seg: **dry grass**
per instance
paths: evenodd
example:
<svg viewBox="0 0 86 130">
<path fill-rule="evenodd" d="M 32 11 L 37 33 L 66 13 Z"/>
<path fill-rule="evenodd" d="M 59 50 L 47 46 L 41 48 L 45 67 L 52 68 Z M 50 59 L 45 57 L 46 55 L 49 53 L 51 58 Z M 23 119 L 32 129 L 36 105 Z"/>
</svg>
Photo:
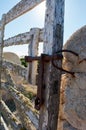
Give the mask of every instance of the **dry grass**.
<svg viewBox="0 0 86 130">
<path fill-rule="evenodd" d="M 37 86 L 36 85 L 34 86 L 30 84 L 22 77 L 16 74 L 14 73 L 16 72 L 11 72 L 11 76 L 13 80 L 16 85 L 17 89 L 21 91 L 25 96 L 29 96 L 28 95 L 32 97 L 35 97 L 37 92 Z"/>
</svg>

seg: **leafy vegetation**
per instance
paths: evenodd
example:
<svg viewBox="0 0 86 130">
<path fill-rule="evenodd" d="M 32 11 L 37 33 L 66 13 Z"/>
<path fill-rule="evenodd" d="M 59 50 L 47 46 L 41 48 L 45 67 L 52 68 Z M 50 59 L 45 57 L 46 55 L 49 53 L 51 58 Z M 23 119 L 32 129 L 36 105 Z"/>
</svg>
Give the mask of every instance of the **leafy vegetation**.
<svg viewBox="0 0 86 130">
<path fill-rule="evenodd" d="M 23 91 L 23 94 L 28 98 L 31 100 L 33 100 L 35 96 L 32 92 L 29 92 Z"/>
<path fill-rule="evenodd" d="M 27 64 L 27 61 L 26 63 L 24 58 L 20 58 L 21 64 L 22 65 L 25 67 L 29 66 Z"/>
</svg>

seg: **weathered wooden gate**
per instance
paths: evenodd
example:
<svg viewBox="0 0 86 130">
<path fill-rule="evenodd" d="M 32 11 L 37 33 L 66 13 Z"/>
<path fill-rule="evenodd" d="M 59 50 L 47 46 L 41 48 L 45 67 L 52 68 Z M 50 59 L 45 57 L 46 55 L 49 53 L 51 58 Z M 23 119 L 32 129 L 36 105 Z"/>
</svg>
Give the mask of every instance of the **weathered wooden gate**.
<svg viewBox="0 0 86 130">
<path fill-rule="evenodd" d="M 11 82 L 11 86 L 8 85 L 4 83 L 1 83 L 1 75 L 3 67 L 3 60 L 2 56 L 3 52 L 3 47 L 8 46 L 22 44 L 27 44 L 31 43 L 29 46 L 29 55 L 32 56 L 37 56 L 37 52 L 38 44 L 40 41 L 44 41 L 43 53 L 49 55 L 53 55 L 58 51 L 62 49 L 63 41 L 63 34 L 64 26 L 63 28 L 64 20 L 64 0 L 46 0 L 46 12 L 44 29 L 37 29 L 39 28 L 31 29 L 30 33 L 25 33 L 9 39 L 4 41 L 3 39 L 4 37 L 4 29 L 6 24 L 7 24 L 16 18 L 30 10 L 39 4 L 45 0 L 22 0 L 6 14 L 4 14 L 0 22 L 0 88 L 4 88 L 13 96 L 15 101 L 23 114 L 23 118 L 21 115 L 21 117 L 23 121 L 23 125 L 16 118 L 10 111 L 0 97 L 1 103 L 1 110 L 3 114 L 8 116 L 8 121 L 11 125 L 13 129 L 14 130 L 21 130 L 23 126 L 28 126 L 25 128 L 28 130 L 33 130 L 37 129 L 42 130 L 57 130 L 58 119 L 59 107 L 60 87 L 61 73 L 61 72 L 54 68 L 51 62 L 51 61 L 44 63 L 44 70 L 43 83 L 45 87 L 44 90 L 43 94 L 44 98 L 44 102 L 41 107 L 40 109 L 39 116 L 39 123 L 38 121 L 38 117 L 35 110 L 32 107 L 30 103 L 29 105 L 29 100 L 17 91 L 8 71 L 9 70 L 6 70 L 6 74 L 8 78 L 9 81 L 9 78 Z M 31 75 L 28 71 L 28 75 L 32 84 L 35 84 L 36 80 L 37 66 L 37 61 L 33 61 L 29 69 L 31 73 Z M 60 66 L 61 66 L 61 60 L 58 60 L 56 64 Z M 30 120 L 31 120 L 33 127 L 29 124 Z M 1 124 L 5 121 L 1 118 Z M 5 125 L 2 125 L 0 127 L 4 126 L 4 129 L 6 129 Z M 7 88 L 4 87 L 6 86 Z M 1 93 L 0 96 L 1 98 Z"/>
</svg>

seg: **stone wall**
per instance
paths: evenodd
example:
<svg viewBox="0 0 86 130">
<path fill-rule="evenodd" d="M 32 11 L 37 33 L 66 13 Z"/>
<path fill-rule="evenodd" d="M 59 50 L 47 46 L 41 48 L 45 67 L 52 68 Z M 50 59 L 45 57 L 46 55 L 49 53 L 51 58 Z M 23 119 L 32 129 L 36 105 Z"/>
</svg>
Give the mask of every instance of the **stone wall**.
<svg viewBox="0 0 86 130">
<path fill-rule="evenodd" d="M 21 63 L 20 59 L 15 53 L 11 52 L 4 52 L 3 55 L 3 59 L 5 59 L 9 61 L 9 62 L 13 62 L 17 64 L 21 65 Z"/>
<path fill-rule="evenodd" d="M 28 69 L 20 65 L 10 62 L 6 60 L 3 61 L 3 66 L 9 70 L 13 72 L 16 72 L 14 73 L 20 76 L 25 78 L 23 79 L 26 79 L 27 70 Z"/>
<path fill-rule="evenodd" d="M 61 98 L 60 115 L 60 124 L 61 122 L 62 120 L 62 125 L 61 123 L 60 126 L 59 130 L 85 130 L 86 128 L 86 26 L 83 27 L 74 33 L 66 43 L 64 46 L 64 49 L 67 49 L 77 53 L 79 55 L 77 56 L 71 53 L 64 53 L 63 68 L 69 71 L 75 72 L 74 73 L 74 75 L 66 74 L 62 76 L 61 91 Z"/>
</svg>

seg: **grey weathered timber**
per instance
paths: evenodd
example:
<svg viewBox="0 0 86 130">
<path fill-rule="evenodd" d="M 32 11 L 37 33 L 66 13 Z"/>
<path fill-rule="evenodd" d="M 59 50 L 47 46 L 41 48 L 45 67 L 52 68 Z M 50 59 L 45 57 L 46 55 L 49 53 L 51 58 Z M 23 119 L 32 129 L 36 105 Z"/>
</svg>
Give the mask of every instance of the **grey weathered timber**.
<svg viewBox="0 0 86 130">
<path fill-rule="evenodd" d="M 62 75 L 61 90 L 60 110 L 60 126 L 63 126 L 62 130 L 85 130 L 86 128 L 86 25 L 79 29 L 74 33 L 72 35 L 67 41 L 63 48 L 67 50 L 70 50 L 77 53 L 79 55 L 77 56 L 76 56 L 70 53 L 71 54 L 63 53 L 64 60 L 63 58 L 63 68 L 69 71 L 70 71 L 74 72 L 74 76 L 68 74 Z M 61 130 L 60 128 L 59 130 Z"/>
<path fill-rule="evenodd" d="M 9 70 L 5 69 L 2 71 L 5 73 L 5 77 L 7 80 L 7 82 L 2 82 L 2 88 L 6 90 L 12 97 L 15 102 L 18 113 L 18 115 L 22 123 L 27 130 L 29 129 L 30 130 L 34 130 L 38 129 L 38 115 L 36 110 L 34 109 L 32 104 L 31 101 L 20 92 L 16 90 L 16 87 L 14 82 L 11 77 Z M 9 80 L 9 84 L 8 82 Z"/>
<path fill-rule="evenodd" d="M 4 25 L 5 25 L 5 15 L 3 15 L 1 21 L 0 21 L 0 81 L 1 81 L 1 68 L 2 68 L 2 53 L 3 53 L 3 42 L 4 42 L 3 39 L 4 38 Z M 1 84 L 0 84 L 0 87 L 1 87 Z M 0 83 L 2 83 L 0 82 Z"/>
<path fill-rule="evenodd" d="M 6 15 L 6 24 L 10 22 L 16 18 L 20 16 L 28 11 L 29 11 L 39 4 L 45 0 L 22 0 L 10 10 L 9 11 Z"/>
<path fill-rule="evenodd" d="M 31 34 L 32 39 L 31 37 L 31 42 L 30 42 L 28 51 L 29 55 L 29 56 L 33 56 L 33 57 L 38 55 L 38 51 L 39 39 L 40 29 L 38 28 L 33 29 L 35 30 L 31 29 L 32 35 Z M 30 63 L 28 69 L 29 67 L 28 78 L 31 84 L 35 85 L 36 83 L 37 67 L 37 61 L 32 61 L 34 62 Z M 34 32 L 34 33 L 33 34 L 33 32 Z"/>
<path fill-rule="evenodd" d="M 23 127 L 19 120 L 15 117 L 15 116 L 9 109 L 3 100 L 1 100 L 0 104 L 1 102 L 0 109 L 5 119 L 8 123 L 9 124 L 10 124 L 13 129 L 14 130 L 21 130 Z"/>
<path fill-rule="evenodd" d="M 5 40 L 4 41 L 4 47 L 13 46 L 14 45 L 18 45 L 29 44 L 31 40 L 32 31 L 28 32 L 16 35 L 16 36 L 9 38 Z M 43 42 L 43 29 L 39 29 L 40 33 L 39 34 L 39 42 Z M 33 32 L 33 35 L 36 35 L 34 33 L 36 32 L 35 29 L 36 28 L 32 28 Z"/>
<path fill-rule="evenodd" d="M 1 88 L 1 78 L 2 64 L 2 59 L 3 61 L 2 57 L 3 49 L 3 45 L 4 31 L 5 19 L 5 15 L 3 15 L 1 20 L 0 23 L 0 90 Z M 1 99 L 1 90 L 0 92 L 0 101 Z M 0 111 L 0 115 L 1 117 L 1 113 Z"/>
<path fill-rule="evenodd" d="M 2 116 L 1 115 L 0 122 L 0 130 L 9 130 Z"/>
<path fill-rule="evenodd" d="M 54 68 L 50 62 L 45 64 L 45 73 L 44 80 L 45 90 L 44 97 L 45 101 L 43 106 L 41 108 L 40 113 L 39 126 L 39 130 L 57 130 L 58 118 L 59 108 L 59 104 L 60 90 L 60 86 L 61 72 Z M 64 15 L 64 0 L 46 0 L 47 7 L 46 12 L 45 22 L 44 35 L 44 53 L 49 54 L 53 54 L 59 50 L 62 49 L 63 41 L 63 33 Z M 57 63 L 60 67 L 61 65 L 61 61 L 58 61 Z"/>
</svg>

